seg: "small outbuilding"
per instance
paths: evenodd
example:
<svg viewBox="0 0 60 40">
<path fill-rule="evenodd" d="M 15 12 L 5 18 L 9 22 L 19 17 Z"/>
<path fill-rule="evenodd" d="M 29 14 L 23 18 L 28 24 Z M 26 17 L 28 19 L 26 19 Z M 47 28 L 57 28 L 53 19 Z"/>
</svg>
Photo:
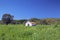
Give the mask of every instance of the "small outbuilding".
<svg viewBox="0 0 60 40">
<path fill-rule="evenodd" d="M 25 24 L 25 26 L 35 26 L 37 24 L 34 22 L 27 21 Z"/>
</svg>

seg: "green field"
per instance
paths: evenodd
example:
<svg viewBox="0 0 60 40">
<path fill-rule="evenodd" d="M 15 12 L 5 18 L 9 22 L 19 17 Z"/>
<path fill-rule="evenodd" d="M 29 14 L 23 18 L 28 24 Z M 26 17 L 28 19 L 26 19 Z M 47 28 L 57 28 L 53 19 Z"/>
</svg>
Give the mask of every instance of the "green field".
<svg viewBox="0 0 60 40">
<path fill-rule="evenodd" d="M 40 25 L 29 27 L 27 27 L 23 25 L 0 25 L 0 40 L 60 40 L 60 26 L 59 24 L 56 28 L 56 25 Z"/>
</svg>

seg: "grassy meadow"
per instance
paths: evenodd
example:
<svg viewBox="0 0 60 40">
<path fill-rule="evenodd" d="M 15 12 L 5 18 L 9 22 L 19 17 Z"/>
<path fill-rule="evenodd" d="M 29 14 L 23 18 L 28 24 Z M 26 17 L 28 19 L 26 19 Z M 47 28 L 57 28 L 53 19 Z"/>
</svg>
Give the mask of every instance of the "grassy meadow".
<svg viewBox="0 0 60 40">
<path fill-rule="evenodd" d="M 0 40 L 60 40 L 60 25 L 58 25 L 58 26 L 57 25 L 37 25 L 38 26 L 26 27 L 26 26 L 20 24 L 20 25 L 12 25 L 10 24 L 10 25 L 0 25 Z M 57 26 L 57 27 L 56 27 Z"/>
</svg>

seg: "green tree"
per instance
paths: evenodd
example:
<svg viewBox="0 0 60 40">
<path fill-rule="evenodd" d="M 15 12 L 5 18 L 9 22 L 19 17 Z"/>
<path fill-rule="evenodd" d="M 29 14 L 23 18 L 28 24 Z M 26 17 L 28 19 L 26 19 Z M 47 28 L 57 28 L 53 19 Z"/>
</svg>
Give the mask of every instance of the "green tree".
<svg viewBox="0 0 60 40">
<path fill-rule="evenodd" d="M 32 18 L 28 20 L 34 22 L 37 24 L 40 24 L 40 19 L 36 18 Z"/>
<path fill-rule="evenodd" d="M 10 23 L 13 21 L 13 16 L 9 14 L 5 13 L 4 15 L 3 13 L 2 19 L 3 23 L 8 25 Z"/>
</svg>

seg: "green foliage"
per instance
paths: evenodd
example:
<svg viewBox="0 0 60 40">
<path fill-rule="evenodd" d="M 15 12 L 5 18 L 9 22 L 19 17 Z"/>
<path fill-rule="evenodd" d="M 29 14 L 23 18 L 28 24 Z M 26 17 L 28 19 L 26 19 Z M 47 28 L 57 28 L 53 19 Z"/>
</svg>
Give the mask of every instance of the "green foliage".
<svg viewBox="0 0 60 40">
<path fill-rule="evenodd" d="M 26 21 L 28 20 L 24 19 L 21 19 L 23 20 L 13 20 L 16 22 L 22 24 Z"/>
<path fill-rule="evenodd" d="M 40 22 L 41 20 L 37 18 L 32 18 L 28 20 L 36 23 L 36 24 L 40 24 Z"/>
<path fill-rule="evenodd" d="M 28 27 L 21 25 L 0 25 L 0 40 L 60 40 L 60 27 L 53 28 L 55 27 L 55 25 L 40 25 L 29 27 Z M 59 24 L 59 26 L 60 26 L 60 25 Z"/>
<path fill-rule="evenodd" d="M 3 13 L 2 20 L 4 24 L 8 24 L 12 22 L 13 20 L 13 16 L 9 14 L 5 13 L 4 15 Z"/>
</svg>

